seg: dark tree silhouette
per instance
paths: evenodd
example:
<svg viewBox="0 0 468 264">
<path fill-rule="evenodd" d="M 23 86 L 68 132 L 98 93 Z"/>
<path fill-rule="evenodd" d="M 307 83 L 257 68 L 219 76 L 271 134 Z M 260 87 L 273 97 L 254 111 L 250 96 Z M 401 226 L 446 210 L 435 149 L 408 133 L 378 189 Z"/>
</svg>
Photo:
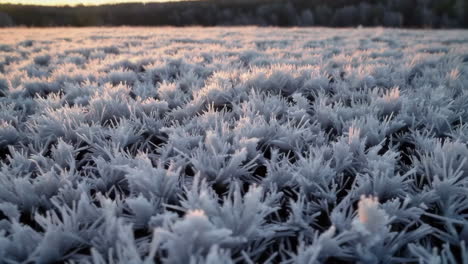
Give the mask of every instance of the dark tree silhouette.
<svg viewBox="0 0 468 264">
<path fill-rule="evenodd" d="M 468 27 L 468 4 L 466 0 L 339 0 L 333 1 L 317 0 L 202 0 L 193 1 L 141 4 L 136 3 L 126 4 L 95 6 L 68 6 L 56 7 L 4 4 L 0 6 L 0 26 L 22 25 L 27 26 L 93 26 L 146 25 L 150 26 L 163 25 L 183 26 L 192 25 L 210 26 L 225 25 L 293 26 L 323 26 L 344 27 L 361 25 L 366 26 L 451 28 L 456 27 Z"/>
</svg>

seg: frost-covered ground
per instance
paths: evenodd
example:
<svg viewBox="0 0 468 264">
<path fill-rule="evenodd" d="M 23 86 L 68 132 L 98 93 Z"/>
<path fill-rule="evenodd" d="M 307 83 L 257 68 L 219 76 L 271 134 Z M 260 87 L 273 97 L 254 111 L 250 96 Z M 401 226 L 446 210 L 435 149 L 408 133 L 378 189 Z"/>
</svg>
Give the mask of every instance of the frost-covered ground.
<svg viewBox="0 0 468 264">
<path fill-rule="evenodd" d="M 467 263 L 468 211 L 468 31 L 416 31 L 376 29 L 158 28 L 17 29 L 0 29 L 0 263 L 47 263 L 67 261 L 71 263 L 242 263 L 265 262 L 308 263 L 392 263 L 409 262 L 434 263 Z"/>
</svg>

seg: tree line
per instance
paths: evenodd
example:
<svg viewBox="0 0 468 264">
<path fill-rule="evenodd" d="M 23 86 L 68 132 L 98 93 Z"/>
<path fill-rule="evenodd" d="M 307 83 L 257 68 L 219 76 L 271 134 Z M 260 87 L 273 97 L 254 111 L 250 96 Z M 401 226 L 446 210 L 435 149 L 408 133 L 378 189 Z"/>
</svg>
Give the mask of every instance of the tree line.
<svg viewBox="0 0 468 264">
<path fill-rule="evenodd" d="M 138 26 L 161 26 L 165 25 L 178 26 L 198 25 L 203 26 L 239 25 L 280 26 L 329 26 L 333 27 L 368 26 L 429 28 L 468 28 L 468 0 L 334 0 L 336 1 L 322 0 L 202 0 L 192 1 L 142 4 L 136 3 L 94 6 L 61 6 L 57 7 L 25 5 L 0 4 L 0 26 L 35 26 L 39 27 L 50 26 L 119 26 L 123 25 Z"/>
</svg>

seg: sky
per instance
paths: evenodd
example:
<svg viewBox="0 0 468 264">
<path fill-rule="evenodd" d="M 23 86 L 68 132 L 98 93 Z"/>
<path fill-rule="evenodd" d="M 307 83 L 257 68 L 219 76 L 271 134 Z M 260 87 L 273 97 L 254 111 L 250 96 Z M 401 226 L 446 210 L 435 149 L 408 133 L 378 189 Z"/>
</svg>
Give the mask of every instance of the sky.
<svg viewBox="0 0 468 264">
<path fill-rule="evenodd" d="M 22 4 L 26 5 L 30 4 L 39 5 L 76 5 L 80 4 L 89 5 L 94 5 L 114 3 L 137 2 L 147 2 L 145 3 L 154 2 L 160 2 L 177 1 L 181 1 L 179 0 L 0 0 L 0 3 L 5 3 Z"/>
</svg>

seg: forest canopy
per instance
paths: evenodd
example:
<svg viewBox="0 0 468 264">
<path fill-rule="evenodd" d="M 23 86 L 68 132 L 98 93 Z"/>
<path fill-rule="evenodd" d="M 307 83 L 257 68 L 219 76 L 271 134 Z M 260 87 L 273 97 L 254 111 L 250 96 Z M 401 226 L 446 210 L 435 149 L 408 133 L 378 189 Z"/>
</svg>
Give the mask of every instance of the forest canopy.
<svg viewBox="0 0 468 264">
<path fill-rule="evenodd" d="M 468 2 L 464 0 L 370 0 L 366 1 L 356 0 L 293 0 L 289 1 L 279 0 L 203 0 L 201 1 L 192 1 L 140 4 L 136 3 L 94 6 L 43 6 L 0 4 L 0 26 L 35 26 L 39 27 L 52 26 L 161 26 L 165 25 L 176 26 L 188 26 L 192 25 L 205 26 L 238 25 L 278 26 L 284 27 L 291 26 L 323 26 L 338 27 L 373 26 L 423 28 L 468 28 Z"/>
</svg>

